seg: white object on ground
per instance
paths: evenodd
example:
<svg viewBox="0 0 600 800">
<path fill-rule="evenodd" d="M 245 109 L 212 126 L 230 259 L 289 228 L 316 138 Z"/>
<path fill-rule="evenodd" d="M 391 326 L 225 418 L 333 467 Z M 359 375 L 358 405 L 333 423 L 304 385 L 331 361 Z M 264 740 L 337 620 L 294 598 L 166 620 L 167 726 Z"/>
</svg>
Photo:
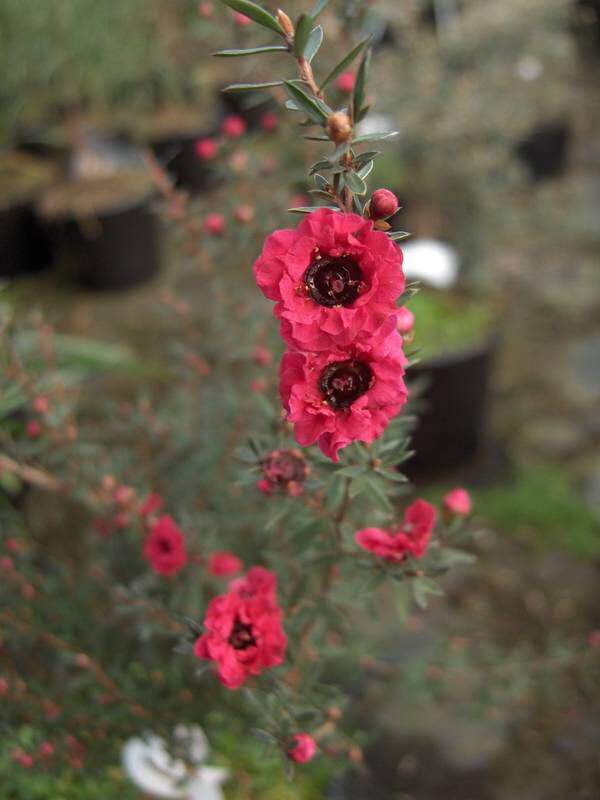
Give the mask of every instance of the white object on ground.
<svg viewBox="0 0 600 800">
<path fill-rule="evenodd" d="M 402 245 L 402 250 L 404 255 L 403 268 L 406 278 L 413 280 L 419 280 L 435 288 L 442 289 L 450 288 L 456 283 L 459 273 L 459 258 L 455 249 L 451 246 L 438 240 L 425 238 L 412 241 Z"/>
<path fill-rule="evenodd" d="M 199 726 L 188 727 L 181 725 L 174 730 L 174 739 L 186 748 L 192 768 L 188 769 L 183 760 L 174 758 L 169 754 L 166 743 L 162 738 L 150 735 L 146 738 L 134 738 L 127 741 L 122 750 L 122 762 L 124 770 L 133 783 L 143 792 L 154 798 L 162 800 L 225 800 L 220 786 L 228 778 L 228 771 L 222 768 L 203 766 L 202 762 L 208 757 L 209 747 L 205 734 Z"/>
</svg>

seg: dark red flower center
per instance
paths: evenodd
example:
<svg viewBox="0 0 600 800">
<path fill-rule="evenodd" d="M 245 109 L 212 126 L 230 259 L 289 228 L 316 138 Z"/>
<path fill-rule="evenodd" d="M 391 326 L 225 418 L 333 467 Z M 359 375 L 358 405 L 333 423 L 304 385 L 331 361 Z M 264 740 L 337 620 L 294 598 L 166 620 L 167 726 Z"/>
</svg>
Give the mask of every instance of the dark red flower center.
<svg viewBox="0 0 600 800">
<path fill-rule="evenodd" d="M 157 543 L 158 550 L 162 553 L 166 554 L 172 552 L 173 546 L 171 540 L 166 538 L 160 538 Z"/>
<path fill-rule="evenodd" d="M 322 372 L 319 381 L 319 388 L 324 399 L 335 409 L 341 409 L 348 408 L 352 403 L 369 390 L 373 383 L 373 373 L 367 364 L 355 359 L 331 363 Z"/>
<path fill-rule="evenodd" d="M 245 650 L 256 645 L 256 642 L 253 633 L 253 629 L 251 625 L 244 624 L 240 620 L 236 618 L 233 628 L 228 640 L 232 647 L 237 650 Z"/>
<path fill-rule="evenodd" d="M 316 303 L 326 307 L 343 306 L 350 306 L 360 294 L 362 283 L 362 273 L 357 263 L 347 256 L 339 257 L 324 257 L 316 259 L 311 263 L 304 275 L 304 284 L 307 292 Z"/>
</svg>

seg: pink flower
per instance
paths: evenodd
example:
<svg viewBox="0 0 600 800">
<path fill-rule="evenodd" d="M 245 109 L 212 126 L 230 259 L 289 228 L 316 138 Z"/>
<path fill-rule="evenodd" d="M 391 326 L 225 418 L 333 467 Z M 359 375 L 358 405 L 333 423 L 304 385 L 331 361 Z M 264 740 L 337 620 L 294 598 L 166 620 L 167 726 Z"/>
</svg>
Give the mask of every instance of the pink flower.
<svg viewBox="0 0 600 800">
<path fill-rule="evenodd" d="M 238 115 L 229 115 L 223 120 L 222 128 L 223 134 L 228 138 L 233 139 L 237 139 L 244 135 L 247 129 L 247 125 L 244 119 Z"/>
<path fill-rule="evenodd" d="M 413 330 L 415 322 L 415 316 L 405 305 L 397 309 L 397 329 L 401 335 L 405 336 Z"/>
<path fill-rule="evenodd" d="M 334 350 L 324 353 L 306 353 L 287 352 L 283 357 L 280 369 L 280 392 L 288 421 L 293 422 L 296 439 L 300 445 L 307 446 L 317 441 L 324 454 L 337 462 L 339 450 L 355 441 L 371 442 L 382 434 L 391 419 L 399 413 L 407 398 L 407 393 L 403 378 L 405 360 L 400 336 L 387 325 L 369 344 L 363 342 L 345 350 Z M 395 318 L 391 317 L 391 327 L 395 328 Z"/>
<path fill-rule="evenodd" d="M 417 499 L 406 509 L 402 524 L 397 528 L 390 530 L 375 528 L 362 529 L 355 534 L 355 541 L 363 548 L 388 561 L 401 562 L 409 555 L 415 558 L 421 558 L 426 552 L 432 532 L 436 523 L 437 511 L 430 503 L 422 499 Z"/>
<path fill-rule="evenodd" d="M 394 193 L 387 189 L 377 189 L 372 196 L 370 206 L 370 215 L 372 219 L 384 219 L 394 214 L 398 211 L 399 205 L 397 198 Z"/>
<path fill-rule="evenodd" d="M 200 160 L 205 161 L 211 160 L 215 158 L 218 151 L 218 147 L 216 141 L 211 138 L 204 138 L 198 140 L 195 144 L 195 150 L 196 154 Z"/>
<path fill-rule="evenodd" d="M 11 758 L 22 767 L 26 769 L 30 769 L 34 764 L 34 758 L 29 754 L 20 748 L 14 749 L 11 754 Z"/>
<path fill-rule="evenodd" d="M 254 265 L 254 274 L 258 285 L 266 297 L 276 302 L 275 314 L 281 321 L 281 335 L 290 346 L 303 350 L 328 350 L 334 347 L 346 347 L 359 339 L 368 340 L 393 315 L 395 325 L 395 302 L 404 289 L 401 251 L 385 233 L 373 230 L 373 222 L 353 214 L 340 213 L 327 209 L 321 209 L 306 216 L 296 229 L 279 230 L 270 235 L 265 242 L 262 253 Z"/>
<path fill-rule="evenodd" d="M 39 750 L 39 754 L 44 758 L 49 758 L 53 756 L 55 752 L 55 747 L 51 742 L 47 741 L 43 741 L 40 745 Z"/>
<path fill-rule="evenodd" d="M 210 555 L 208 559 L 207 568 L 209 574 L 216 577 L 229 576 L 239 573 L 243 567 L 242 561 L 238 557 L 231 553 L 226 551 L 219 551 Z"/>
<path fill-rule="evenodd" d="M 28 438 L 32 439 L 39 438 L 42 432 L 42 428 L 41 423 L 37 420 L 28 420 L 26 427 L 26 434 Z"/>
<path fill-rule="evenodd" d="M 213 212 L 206 215 L 204 222 L 204 227 L 207 233 L 217 236 L 222 234 L 225 228 L 225 218 L 221 213 Z"/>
<path fill-rule="evenodd" d="M 313 737 L 306 733 L 298 733 L 292 737 L 293 744 L 287 751 L 287 757 L 296 763 L 302 764 L 309 762 L 315 756 L 317 749 L 317 745 Z"/>
<path fill-rule="evenodd" d="M 248 26 L 252 24 L 252 20 L 246 15 L 240 12 L 234 12 L 233 16 L 235 21 L 239 26 L 244 27 Z"/>
<path fill-rule="evenodd" d="M 204 623 L 206 631 L 196 642 L 194 652 L 198 658 L 216 662 L 219 677 L 224 686 L 230 689 L 238 689 L 248 677 L 258 675 L 265 669 L 275 667 L 283 663 L 287 642 L 281 623 L 282 613 L 276 602 L 276 578 L 271 572 L 259 567 L 253 567 L 246 577 L 233 582 L 228 592 L 213 599 L 209 605 Z"/>
<path fill-rule="evenodd" d="M 262 378 L 256 378 L 251 381 L 250 386 L 250 391 L 255 394 L 262 394 L 266 391 L 268 383 Z"/>
<path fill-rule="evenodd" d="M 252 222 L 254 218 L 255 212 L 254 207 L 246 204 L 234 207 L 234 217 L 236 221 L 242 224 L 248 224 Z"/>
<path fill-rule="evenodd" d="M 467 516 L 470 514 L 472 507 L 472 503 L 470 495 L 467 490 L 461 487 L 457 487 L 445 495 L 443 499 L 444 508 L 451 514 L 457 516 Z"/>
<path fill-rule="evenodd" d="M 279 490 L 285 491 L 289 496 L 299 496 L 303 491 L 303 484 L 310 471 L 302 453 L 297 450 L 275 450 L 270 453 L 262 460 L 261 464 L 263 475 L 263 479 L 259 481 L 257 485 L 260 490 L 267 494 L 272 494 Z"/>
<path fill-rule="evenodd" d="M 164 502 L 161 496 L 156 493 L 150 493 L 141 506 L 139 510 L 139 515 L 144 519 L 148 518 L 162 509 Z"/>
<path fill-rule="evenodd" d="M 350 94 L 354 90 L 356 79 L 354 73 L 350 71 L 347 71 L 340 74 L 336 81 L 336 86 L 341 93 Z"/>
<path fill-rule="evenodd" d="M 188 559 L 184 535 L 171 517 L 166 515 L 159 518 L 152 526 L 144 544 L 143 553 L 155 572 L 162 575 L 174 575 L 184 567 Z"/>
<path fill-rule="evenodd" d="M 260 120 L 260 126 L 263 131 L 268 133 L 273 131 L 277 129 L 279 122 L 279 118 L 277 114 L 273 111 L 266 111 L 261 115 Z"/>
</svg>

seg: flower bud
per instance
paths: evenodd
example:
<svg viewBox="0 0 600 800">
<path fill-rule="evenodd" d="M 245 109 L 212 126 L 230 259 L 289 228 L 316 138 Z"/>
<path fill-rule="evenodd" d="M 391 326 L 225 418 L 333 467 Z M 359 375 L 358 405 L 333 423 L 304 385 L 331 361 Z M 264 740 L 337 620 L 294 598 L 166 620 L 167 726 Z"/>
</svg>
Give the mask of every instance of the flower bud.
<svg viewBox="0 0 600 800">
<path fill-rule="evenodd" d="M 399 205 L 397 198 L 389 189 L 377 189 L 372 196 L 370 206 L 370 215 L 372 219 L 384 219 L 393 215 L 398 211 Z"/>
<path fill-rule="evenodd" d="M 331 140 L 337 144 L 348 141 L 352 135 L 352 125 L 349 116 L 344 112 L 335 112 L 327 118 L 326 130 L 327 134 Z"/>
<path fill-rule="evenodd" d="M 415 315 L 406 307 L 404 306 L 397 309 L 397 330 L 402 336 L 409 334 L 413 329 L 415 321 Z"/>
<path fill-rule="evenodd" d="M 296 763 L 301 764 L 309 762 L 315 756 L 317 749 L 317 745 L 313 737 L 306 733 L 299 733 L 292 737 L 292 745 L 287 751 L 288 758 Z"/>
<path fill-rule="evenodd" d="M 472 506 L 471 498 L 467 490 L 461 487 L 457 487 L 445 495 L 443 499 L 443 504 L 446 511 L 455 516 L 467 516 L 470 514 Z"/>
<path fill-rule="evenodd" d="M 350 71 L 347 71 L 340 74 L 336 81 L 336 86 L 338 90 L 345 94 L 349 94 L 353 92 L 355 85 L 356 79 L 354 73 Z"/>
<path fill-rule="evenodd" d="M 276 20 L 280 25 L 284 32 L 286 36 L 290 38 L 294 36 L 294 27 L 292 22 L 288 15 L 282 10 L 278 9 L 276 16 Z"/>
<path fill-rule="evenodd" d="M 223 215 L 216 212 L 212 212 L 207 215 L 204 222 L 204 226 L 205 230 L 208 234 L 216 236 L 221 235 L 224 231 L 226 223 Z"/>
</svg>

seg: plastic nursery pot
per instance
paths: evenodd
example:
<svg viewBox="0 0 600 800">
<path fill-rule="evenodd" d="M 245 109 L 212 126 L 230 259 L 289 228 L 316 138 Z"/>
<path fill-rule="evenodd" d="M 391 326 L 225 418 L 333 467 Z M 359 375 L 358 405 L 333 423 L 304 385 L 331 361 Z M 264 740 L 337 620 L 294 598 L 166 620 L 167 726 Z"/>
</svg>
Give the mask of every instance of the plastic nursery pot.
<svg viewBox="0 0 600 800">
<path fill-rule="evenodd" d="M 568 149 L 571 136 L 571 132 L 567 123 L 563 121 L 548 123 L 538 126 L 522 141 L 517 145 L 516 150 L 517 155 L 528 168 L 533 180 L 538 181 L 555 177 L 563 173 L 567 164 Z"/>
<path fill-rule="evenodd" d="M 0 277 L 11 278 L 23 274 L 38 271 L 50 265 L 51 259 L 50 243 L 34 212 L 34 202 L 36 195 L 56 176 L 53 168 L 45 162 L 19 153 L 10 153 L 0 157 Z"/>
<path fill-rule="evenodd" d="M 197 194 L 215 187 L 218 181 L 216 172 L 213 167 L 200 159 L 196 153 L 196 142 L 200 139 L 214 135 L 214 133 L 200 132 L 193 134 L 187 133 L 173 134 L 151 142 L 151 149 L 159 162 L 173 178 L 176 186 Z"/>
<path fill-rule="evenodd" d="M 490 378 L 497 344 L 495 338 L 490 338 L 471 348 L 427 360 L 416 365 L 409 372 L 409 381 L 422 383 L 424 389 L 419 398 L 420 411 L 418 425 L 413 435 L 411 447 L 416 452 L 407 466 L 409 474 L 447 470 L 465 464 L 480 451 L 485 440 L 486 414 L 489 396 Z"/>
<path fill-rule="evenodd" d="M 117 290 L 132 287 L 147 281 L 158 272 L 160 265 L 159 223 L 152 209 L 152 190 L 143 179 L 138 184 L 125 187 L 112 179 L 79 181 L 76 187 L 59 187 L 43 199 L 42 211 L 50 223 L 61 259 L 83 286 L 98 290 Z M 87 208 L 80 205 L 83 197 L 92 198 Z"/>
</svg>

